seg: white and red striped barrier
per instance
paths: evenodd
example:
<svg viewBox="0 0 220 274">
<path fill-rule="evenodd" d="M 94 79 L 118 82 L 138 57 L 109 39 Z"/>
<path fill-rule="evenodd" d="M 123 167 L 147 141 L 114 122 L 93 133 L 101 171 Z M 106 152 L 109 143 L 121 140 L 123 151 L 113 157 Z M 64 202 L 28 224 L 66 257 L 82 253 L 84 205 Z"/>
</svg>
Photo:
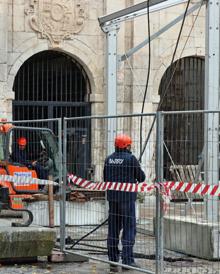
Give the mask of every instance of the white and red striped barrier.
<svg viewBox="0 0 220 274">
<path fill-rule="evenodd" d="M 0 181 L 6 181 L 15 183 L 15 184 L 20 186 L 25 185 L 35 184 L 42 185 L 59 185 L 57 184 L 59 183 L 48 180 L 35 178 L 30 177 L 32 176 L 27 176 L 20 174 L 22 175 L 0 175 Z"/>
<path fill-rule="evenodd" d="M 148 183 L 144 182 L 137 184 L 130 183 L 112 182 L 95 182 L 84 179 L 71 174 L 72 175 L 68 175 L 69 183 L 79 186 L 86 189 L 102 191 L 111 190 L 130 192 L 150 192 L 156 188 L 161 190 L 164 194 L 169 195 L 170 191 L 177 191 L 181 192 L 197 194 L 201 195 L 220 196 L 220 185 L 208 185 L 201 183 L 181 182 L 168 181 L 160 183 Z"/>
<path fill-rule="evenodd" d="M 180 182 L 168 181 L 160 183 L 150 183 L 144 182 L 137 184 L 130 183 L 112 182 L 95 182 L 81 178 L 72 174 L 68 175 L 69 185 L 73 184 L 89 190 L 96 190 L 101 191 L 112 190 L 128 192 L 138 192 L 147 193 L 151 192 L 156 189 L 160 190 L 162 194 L 166 195 L 170 195 L 170 191 L 177 191 L 182 192 L 202 195 L 206 195 L 220 197 L 220 184 L 216 185 L 210 185 L 199 182 L 197 184 L 189 182 Z M 20 176 L 0 175 L 0 180 L 5 181 L 11 181 L 18 184 L 32 184 L 47 185 L 51 184 L 54 185 L 58 185 L 58 183 L 52 181 L 39 179 L 25 176 Z"/>
<path fill-rule="evenodd" d="M 163 185 L 167 188 L 172 191 L 177 191 L 187 193 L 197 194 L 202 195 L 206 195 L 219 197 L 220 195 L 220 185 L 211 185 L 205 184 L 201 182 L 194 184 L 196 183 L 188 182 L 178 182 L 168 181 L 163 183 Z"/>
<path fill-rule="evenodd" d="M 137 184 L 129 183 L 109 182 L 94 182 L 84 179 L 81 178 L 74 175 L 70 175 L 68 176 L 69 180 L 69 184 L 70 182 L 70 181 L 75 185 L 79 186 L 86 189 L 93 190 L 103 191 L 110 190 L 122 191 L 129 192 L 149 192 L 155 189 L 155 184 L 149 184 L 143 183 Z"/>
</svg>

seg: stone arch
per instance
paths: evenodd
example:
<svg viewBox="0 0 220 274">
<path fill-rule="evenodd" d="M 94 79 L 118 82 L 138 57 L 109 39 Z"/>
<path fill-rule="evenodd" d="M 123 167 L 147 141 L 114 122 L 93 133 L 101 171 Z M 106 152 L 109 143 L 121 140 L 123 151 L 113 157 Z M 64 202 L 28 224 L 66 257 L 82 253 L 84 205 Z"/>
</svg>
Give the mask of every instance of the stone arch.
<svg viewBox="0 0 220 274">
<path fill-rule="evenodd" d="M 172 110 L 176 111 L 187 110 L 193 110 L 204 109 L 204 90 L 205 68 L 205 60 L 203 56 L 193 56 L 186 56 L 176 60 L 172 65 L 167 68 L 162 77 L 160 83 L 159 89 L 160 101 L 160 105 L 159 110 L 166 110 L 164 111 Z M 194 105 L 189 103 L 193 96 L 194 100 Z M 175 101 L 177 104 L 173 105 Z"/>
<path fill-rule="evenodd" d="M 157 91 L 157 95 L 159 95 L 159 88 L 161 81 L 162 78 L 167 69 L 170 65 L 171 60 L 172 56 L 170 53 L 170 48 L 173 48 L 174 44 L 173 44 L 163 52 L 162 57 L 160 57 L 159 67 L 154 68 L 154 74 L 152 75 L 153 81 L 153 86 L 155 91 Z M 186 47 L 183 52 L 182 49 L 178 49 L 176 53 L 176 56 L 174 60 L 175 63 L 178 59 L 183 58 L 189 56 L 199 56 L 197 57 L 205 56 L 205 48 L 203 47 L 197 47 L 196 49 L 193 47 Z"/>
<path fill-rule="evenodd" d="M 62 88 L 55 88 L 56 91 L 56 97 L 50 96 L 52 92 L 47 92 L 46 97 L 42 96 L 36 97 L 36 94 L 46 95 L 41 91 L 45 88 L 49 86 L 48 90 L 52 91 L 51 86 L 45 84 L 41 89 L 36 88 L 35 82 L 44 83 L 44 82 L 51 83 L 51 79 L 47 76 L 58 72 L 62 77 L 66 73 L 69 82 L 69 78 L 78 83 L 79 72 L 75 73 L 75 69 L 71 69 L 75 74 L 76 78 L 66 71 L 66 69 L 60 70 L 54 69 L 56 65 L 65 68 L 72 68 L 69 63 L 74 63 L 75 67 L 80 67 L 82 74 L 90 85 L 88 95 L 95 90 L 95 78 L 91 71 L 96 71 L 92 57 L 86 59 L 86 55 L 84 51 L 79 55 L 76 56 L 71 49 L 73 47 L 66 47 L 62 49 L 50 50 L 44 43 L 40 48 L 27 50 L 24 55 L 18 59 L 16 64 L 12 68 L 10 72 L 12 82 L 16 85 L 14 90 L 16 95 L 15 99 L 13 102 L 13 120 L 23 120 L 25 115 L 30 120 L 64 117 L 70 117 L 90 115 L 91 109 L 91 102 L 86 101 L 88 99 L 78 98 L 76 94 L 75 99 L 71 97 L 74 100 L 62 97 L 63 93 L 67 94 L 67 91 L 75 91 L 79 85 L 75 84 L 66 84 L 66 87 Z M 72 163 L 72 168 L 81 176 L 85 177 L 87 170 L 90 165 L 91 155 L 91 147 L 88 145 L 84 146 L 82 142 L 80 142 L 81 138 L 87 138 L 87 140 L 91 140 L 91 130 L 90 121 L 87 123 L 81 123 L 80 126 L 73 123 L 71 130 L 69 130 L 67 138 L 76 140 L 67 153 L 67 158 L 69 163 Z M 54 56 L 55 54 L 55 62 L 52 66 L 46 67 L 48 71 L 52 72 L 41 78 L 35 75 L 38 70 L 35 65 L 41 64 L 45 64 L 47 59 L 47 55 Z M 67 59 L 61 60 L 56 58 L 56 55 L 61 56 Z M 56 126 L 51 124 L 51 129 L 55 131 L 57 130 Z M 58 80 L 58 83 L 62 83 L 65 87 L 65 81 Z M 26 86 L 26 82 L 30 82 L 30 89 Z M 29 78 L 29 73 L 36 76 Z M 31 69 L 33 63 L 35 67 L 35 70 Z M 29 90 L 33 91 L 31 96 L 29 95 Z M 79 164 L 73 164 L 78 162 L 74 160 L 78 158 Z M 81 86 L 87 87 L 87 85 L 82 84 Z M 85 62 L 80 59 L 84 58 Z M 17 97 L 20 93 L 22 96 Z M 86 158 L 87 162 L 83 162 Z M 74 62 L 69 60 L 74 59 Z M 27 75 L 27 78 L 22 76 Z M 76 142 L 79 145 L 76 147 Z M 59 93 L 61 96 L 57 96 Z"/>
<path fill-rule="evenodd" d="M 26 47 L 20 55 L 15 59 L 11 68 L 8 75 L 8 90 L 12 91 L 15 77 L 20 68 L 26 60 L 27 60 L 32 56 L 43 51 L 50 50 L 59 51 L 64 53 L 70 56 L 82 65 L 84 69 L 88 76 L 90 82 L 91 88 L 91 93 L 96 93 L 97 89 L 97 84 L 96 80 L 98 77 L 97 72 L 98 70 L 95 64 L 95 59 L 96 57 L 94 52 L 88 47 L 84 44 L 77 40 L 77 44 L 73 45 L 69 43 L 64 43 L 62 48 L 56 48 L 52 49 L 48 47 L 48 42 L 46 41 L 35 43 L 35 46 L 30 46 L 30 40 L 28 44 L 30 47 Z M 33 43 L 35 40 L 33 37 Z M 23 44 L 26 46 L 26 43 Z"/>
<path fill-rule="evenodd" d="M 192 168 L 189 172 L 194 173 L 203 149 L 204 123 L 204 117 L 202 113 L 186 114 L 187 113 L 179 115 L 165 115 L 164 122 L 164 140 L 166 144 L 166 149 L 164 153 L 164 177 L 169 180 L 176 180 L 176 175 L 181 176 L 178 180 L 188 180 L 184 178 L 189 178 L 187 171 L 187 168 Z M 204 93 L 205 85 L 204 81 L 205 77 L 205 60 L 204 56 L 186 56 L 177 60 L 165 70 L 164 74 L 161 79 L 159 89 L 160 101 L 159 110 L 164 111 L 178 111 L 199 110 L 204 109 Z M 177 169 L 179 166 L 180 170 Z"/>
</svg>

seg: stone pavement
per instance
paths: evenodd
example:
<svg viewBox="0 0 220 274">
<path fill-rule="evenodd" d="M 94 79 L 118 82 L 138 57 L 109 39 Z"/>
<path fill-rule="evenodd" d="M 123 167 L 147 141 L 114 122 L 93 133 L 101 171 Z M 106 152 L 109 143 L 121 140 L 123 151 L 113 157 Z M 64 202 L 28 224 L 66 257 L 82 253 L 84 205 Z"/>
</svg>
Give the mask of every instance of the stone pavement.
<svg viewBox="0 0 220 274">
<path fill-rule="evenodd" d="M 42 274 L 46 273 L 63 274 L 109 274 L 109 265 L 104 263 L 93 261 L 82 263 L 49 263 L 45 261 L 40 262 L 35 264 L 23 265 L 0 266 L 0 274 Z M 165 250 L 164 256 L 173 260 L 180 259 L 182 260 L 170 262 L 167 259 L 164 263 L 164 274 L 175 274 L 182 273 L 189 274 L 187 273 L 196 274 L 220 274 L 220 261 L 210 261 L 188 256 L 180 253 Z M 106 248 L 106 238 L 107 232 L 106 227 L 101 227 L 100 229 L 85 239 L 75 246 L 74 251 L 78 254 L 85 254 L 100 258 L 107 259 Z M 134 250 L 138 255 L 148 255 L 155 254 L 155 238 L 151 235 L 153 231 L 152 221 L 148 214 L 144 211 L 142 222 L 138 226 L 139 233 L 137 233 L 136 242 Z M 67 226 L 66 231 L 70 239 L 78 239 L 93 229 L 93 226 L 79 226 L 73 227 Z M 144 259 L 139 256 L 136 262 L 145 269 L 154 272 L 155 268 L 155 260 Z M 141 272 L 130 270 L 123 273 L 132 274 L 140 274 Z M 59 230 L 57 230 L 58 239 L 59 237 Z M 122 273 L 121 268 L 119 273 Z"/>
<path fill-rule="evenodd" d="M 49 263 L 45 261 L 41 261 L 41 262 L 33 264 L 25 265 L 16 265 L 6 266 L 0 265 L 0 274 L 61 274 L 109 274 L 109 268 L 108 264 L 103 263 L 95 261 L 91 261 L 83 263 Z M 165 269 L 164 274 L 169 274 L 167 273 L 175 274 L 179 273 L 204 274 L 220 274 L 220 266 L 219 262 L 199 261 L 201 262 L 195 261 L 194 263 L 188 262 L 179 262 L 171 263 L 165 262 Z M 119 273 L 136 274 L 140 274 L 141 272 L 131 270 L 122 272 L 121 268 L 119 266 Z M 139 265 L 142 260 L 138 260 Z"/>
<path fill-rule="evenodd" d="M 59 263 L 47 263 L 43 262 L 30 265 L 23 265 L 5 266 L 1 266 L 0 269 L 0 274 L 55 274 L 105 274 L 109 273 L 109 268 L 108 264 L 101 263 L 92 261 L 93 262 L 79 263 L 65 263 L 67 264 Z M 131 271 L 126 271 L 126 273 L 133 274 L 137 274 L 141 272 Z M 119 269 L 119 274 L 121 271 L 121 269 Z"/>
</svg>

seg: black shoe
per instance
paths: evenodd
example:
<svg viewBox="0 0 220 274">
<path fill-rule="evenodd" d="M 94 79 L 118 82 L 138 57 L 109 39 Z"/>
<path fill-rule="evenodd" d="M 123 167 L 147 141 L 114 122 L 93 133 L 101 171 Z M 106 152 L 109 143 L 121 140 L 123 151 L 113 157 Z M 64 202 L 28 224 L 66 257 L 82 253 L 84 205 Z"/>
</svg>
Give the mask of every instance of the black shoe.
<svg viewBox="0 0 220 274">
<path fill-rule="evenodd" d="M 134 262 L 131 263 L 126 265 L 133 267 L 139 268 L 141 267 Z M 133 269 L 130 269 L 125 266 L 123 266 L 122 269 L 122 271 L 126 271 L 131 270 Z"/>
<path fill-rule="evenodd" d="M 119 272 L 118 266 L 114 265 L 111 265 L 110 263 L 110 273 L 115 273 Z"/>
</svg>

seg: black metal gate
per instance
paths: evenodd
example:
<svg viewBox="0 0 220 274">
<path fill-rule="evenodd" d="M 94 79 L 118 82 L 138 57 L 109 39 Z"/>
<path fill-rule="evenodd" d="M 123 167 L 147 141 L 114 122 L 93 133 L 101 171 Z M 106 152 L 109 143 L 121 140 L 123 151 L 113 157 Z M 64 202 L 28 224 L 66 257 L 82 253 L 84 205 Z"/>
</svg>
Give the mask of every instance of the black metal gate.
<svg viewBox="0 0 220 274">
<path fill-rule="evenodd" d="M 13 102 L 13 120 L 25 120 L 44 119 L 64 117 L 73 117 L 86 116 L 91 114 L 91 106 L 89 102 L 90 88 L 89 80 L 83 67 L 71 57 L 63 53 L 55 51 L 43 51 L 29 58 L 21 67 L 16 76 L 13 89 L 15 92 L 15 99 Z M 74 157 L 79 154 L 79 150 L 84 149 L 83 155 L 86 155 L 87 162 L 84 166 L 84 170 L 80 170 L 77 174 L 85 177 L 86 170 L 90 165 L 90 147 L 86 146 L 78 147 L 77 144 L 68 156 L 71 162 L 73 162 Z M 84 130 L 82 129 L 78 130 L 78 138 L 85 138 L 85 130 L 86 130 L 87 141 L 90 137 L 90 129 L 88 133 L 88 124 Z M 73 137 L 71 132 L 69 138 Z M 58 131 L 54 127 L 53 131 Z"/>
<path fill-rule="evenodd" d="M 160 110 L 167 111 L 201 110 L 204 109 L 204 90 L 205 68 L 205 61 L 203 57 L 193 57 L 188 57 L 177 60 L 172 66 L 167 69 L 161 81 L 159 92 L 162 100 Z M 172 162 L 166 150 L 164 154 L 164 162 L 166 166 L 164 171 L 165 178 L 171 179 L 170 167 L 174 162 L 177 165 L 197 165 L 203 148 L 204 116 L 200 114 L 198 115 L 186 115 L 166 116 L 164 123 L 165 129 L 164 138 L 169 152 L 172 157 L 173 163 Z"/>
</svg>

